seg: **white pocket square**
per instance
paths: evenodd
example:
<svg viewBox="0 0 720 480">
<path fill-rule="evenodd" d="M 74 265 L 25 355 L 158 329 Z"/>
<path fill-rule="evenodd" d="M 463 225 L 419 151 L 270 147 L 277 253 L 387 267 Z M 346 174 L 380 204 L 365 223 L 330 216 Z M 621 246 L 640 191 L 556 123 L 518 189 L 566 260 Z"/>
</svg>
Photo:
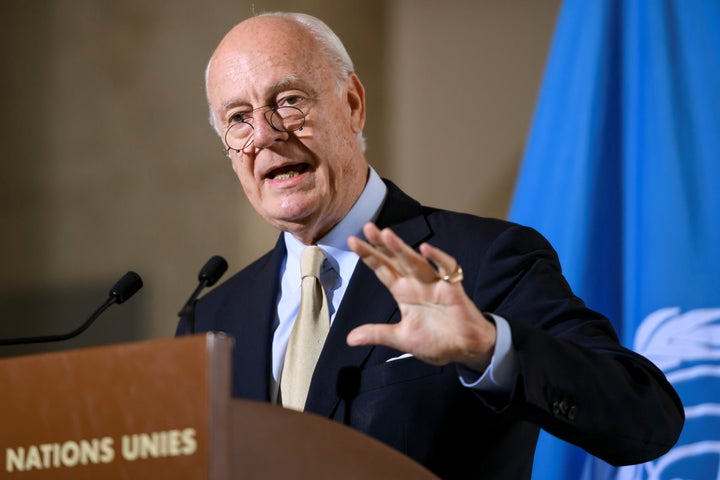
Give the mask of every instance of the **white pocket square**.
<svg viewBox="0 0 720 480">
<path fill-rule="evenodd" d="M 395 357 L 393 357 L 385 361 L 387 362 L 384 363 L 387 363 L 398 360 L 406 358 L 412 357 L 414 356 L 410 353 L 406 353 Z"/>
</svg>

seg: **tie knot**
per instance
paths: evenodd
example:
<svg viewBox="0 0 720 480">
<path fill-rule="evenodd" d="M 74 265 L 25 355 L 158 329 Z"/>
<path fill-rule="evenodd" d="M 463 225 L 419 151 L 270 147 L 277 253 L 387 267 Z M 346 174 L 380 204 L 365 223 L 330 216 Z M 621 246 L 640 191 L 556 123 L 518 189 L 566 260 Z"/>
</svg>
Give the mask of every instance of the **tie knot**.
<svg viewBox="0 0 720 480">
<path fill-rule="evenodd" d="M 326 256 L 325 252 L 319 247 L 314 245 L 305 248 L 301 255 L 301 274 L 303 278 L 307 276 L 313 276 L 319 279 L 321 268 Z"/>
</svg>

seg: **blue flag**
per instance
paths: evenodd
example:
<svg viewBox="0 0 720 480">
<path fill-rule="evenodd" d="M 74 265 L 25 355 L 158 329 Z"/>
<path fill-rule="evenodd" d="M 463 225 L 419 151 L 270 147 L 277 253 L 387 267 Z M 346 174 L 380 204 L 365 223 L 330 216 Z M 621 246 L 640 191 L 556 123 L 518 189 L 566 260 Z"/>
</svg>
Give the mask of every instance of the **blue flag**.
<svg viewBox="0 0 720 480">
<path fill-rule="evenodd" d="M 666 455 L 644 465 L 614 468 L 543 432 L 535 459 L 534 480 L 623 480 L 720 479 L 720 0 L 568 0 L 562 5 L 509 219 L 535 227 L 555 245 L 570 284 L 589 306 L 609 316 L 625 345 L 649 358 L 665 372 L 683 400 L 687 422 L 678 444 Z"/>
</svg>

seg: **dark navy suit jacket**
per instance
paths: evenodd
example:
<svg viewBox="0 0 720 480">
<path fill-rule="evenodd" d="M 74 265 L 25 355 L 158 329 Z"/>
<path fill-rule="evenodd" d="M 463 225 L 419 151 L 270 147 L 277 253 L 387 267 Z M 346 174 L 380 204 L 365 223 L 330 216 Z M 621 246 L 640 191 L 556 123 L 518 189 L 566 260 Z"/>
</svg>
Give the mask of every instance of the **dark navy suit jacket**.
<svg viewBox="0 0 720 480">
<path fill-rule="evenodd" d="M 509 398 L 476 392 L 460 385 L 456 365 L 432 366 L 413 358 L 385 362 L 403 353 L 384 347 L 348 347 L 344 339 L 353 328 L 364 323 L 399 322 L 400 316 L 396 302 L 370 269 L 359 262 L 339 308 L 312 379 L 305 410 L 348 424 L 407 454 L 443 478 L 529 479 L 539 427 L 578 445 L 613 464 L 641 463 L 666 452 L 677 439 L 684 419 L 680 400 L 661 372 L 647 360 L 621 347 L 609 322 L 574 296 L 561 273 L 557 257 L 551 246 L 534 230 L 503 221 L 483 218 L 424 207 L 387 181 L 389 192 L 376 224 L 391 228 L 412 247 L 427 241 L 454 256 L 465 271 L 464 287 L 479 309 L 507 318 L 520 367 Z M 286 252 L 281 236 L 274 249 L 199 300 L 196 311 L 196 331 L 224 331 L 235 337 L 233 395 L 261 401 L 270 401 L 271 347 L 279 283 L 279 269 Z M 177 334 L 184 334 L 185 324 L 181 319 Z"/>
</svg>

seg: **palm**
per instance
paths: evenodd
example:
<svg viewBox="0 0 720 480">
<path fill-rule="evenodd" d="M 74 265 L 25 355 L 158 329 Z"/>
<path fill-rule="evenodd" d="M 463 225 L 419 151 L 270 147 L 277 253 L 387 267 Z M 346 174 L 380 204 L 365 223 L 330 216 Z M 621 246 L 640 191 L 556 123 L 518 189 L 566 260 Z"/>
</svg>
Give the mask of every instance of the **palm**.
<svg viewBox="0 0 720 480">
<path fill-rule="evenodd" d="M 352 236 L 348 244 L 374 272 L 380 280 L 389 290 L 398 304 L 401 314 L 401 322 L 391 325 L 362 325 L 348 335 L 348 343 L 352 345 L 381 344 L 409 353 L 426 362 L 439 365 L 454 362 L 464 363 L 472 368 L 483 369 L 489 361 L 494 343 L 494 326 L 488 322 L 464 292 L 462 284 L 439 281 L 440 276 L 450 273 L 457 265 L 451 256 L 427 244 L 422 245 L 419 253 L 414 251 L 388 229 L 381 231 L 369 223 L 363 230 L 370 244 Z M 438 270 L 433 269 L 429 259 L 437 266 Z"/>
</svg>

